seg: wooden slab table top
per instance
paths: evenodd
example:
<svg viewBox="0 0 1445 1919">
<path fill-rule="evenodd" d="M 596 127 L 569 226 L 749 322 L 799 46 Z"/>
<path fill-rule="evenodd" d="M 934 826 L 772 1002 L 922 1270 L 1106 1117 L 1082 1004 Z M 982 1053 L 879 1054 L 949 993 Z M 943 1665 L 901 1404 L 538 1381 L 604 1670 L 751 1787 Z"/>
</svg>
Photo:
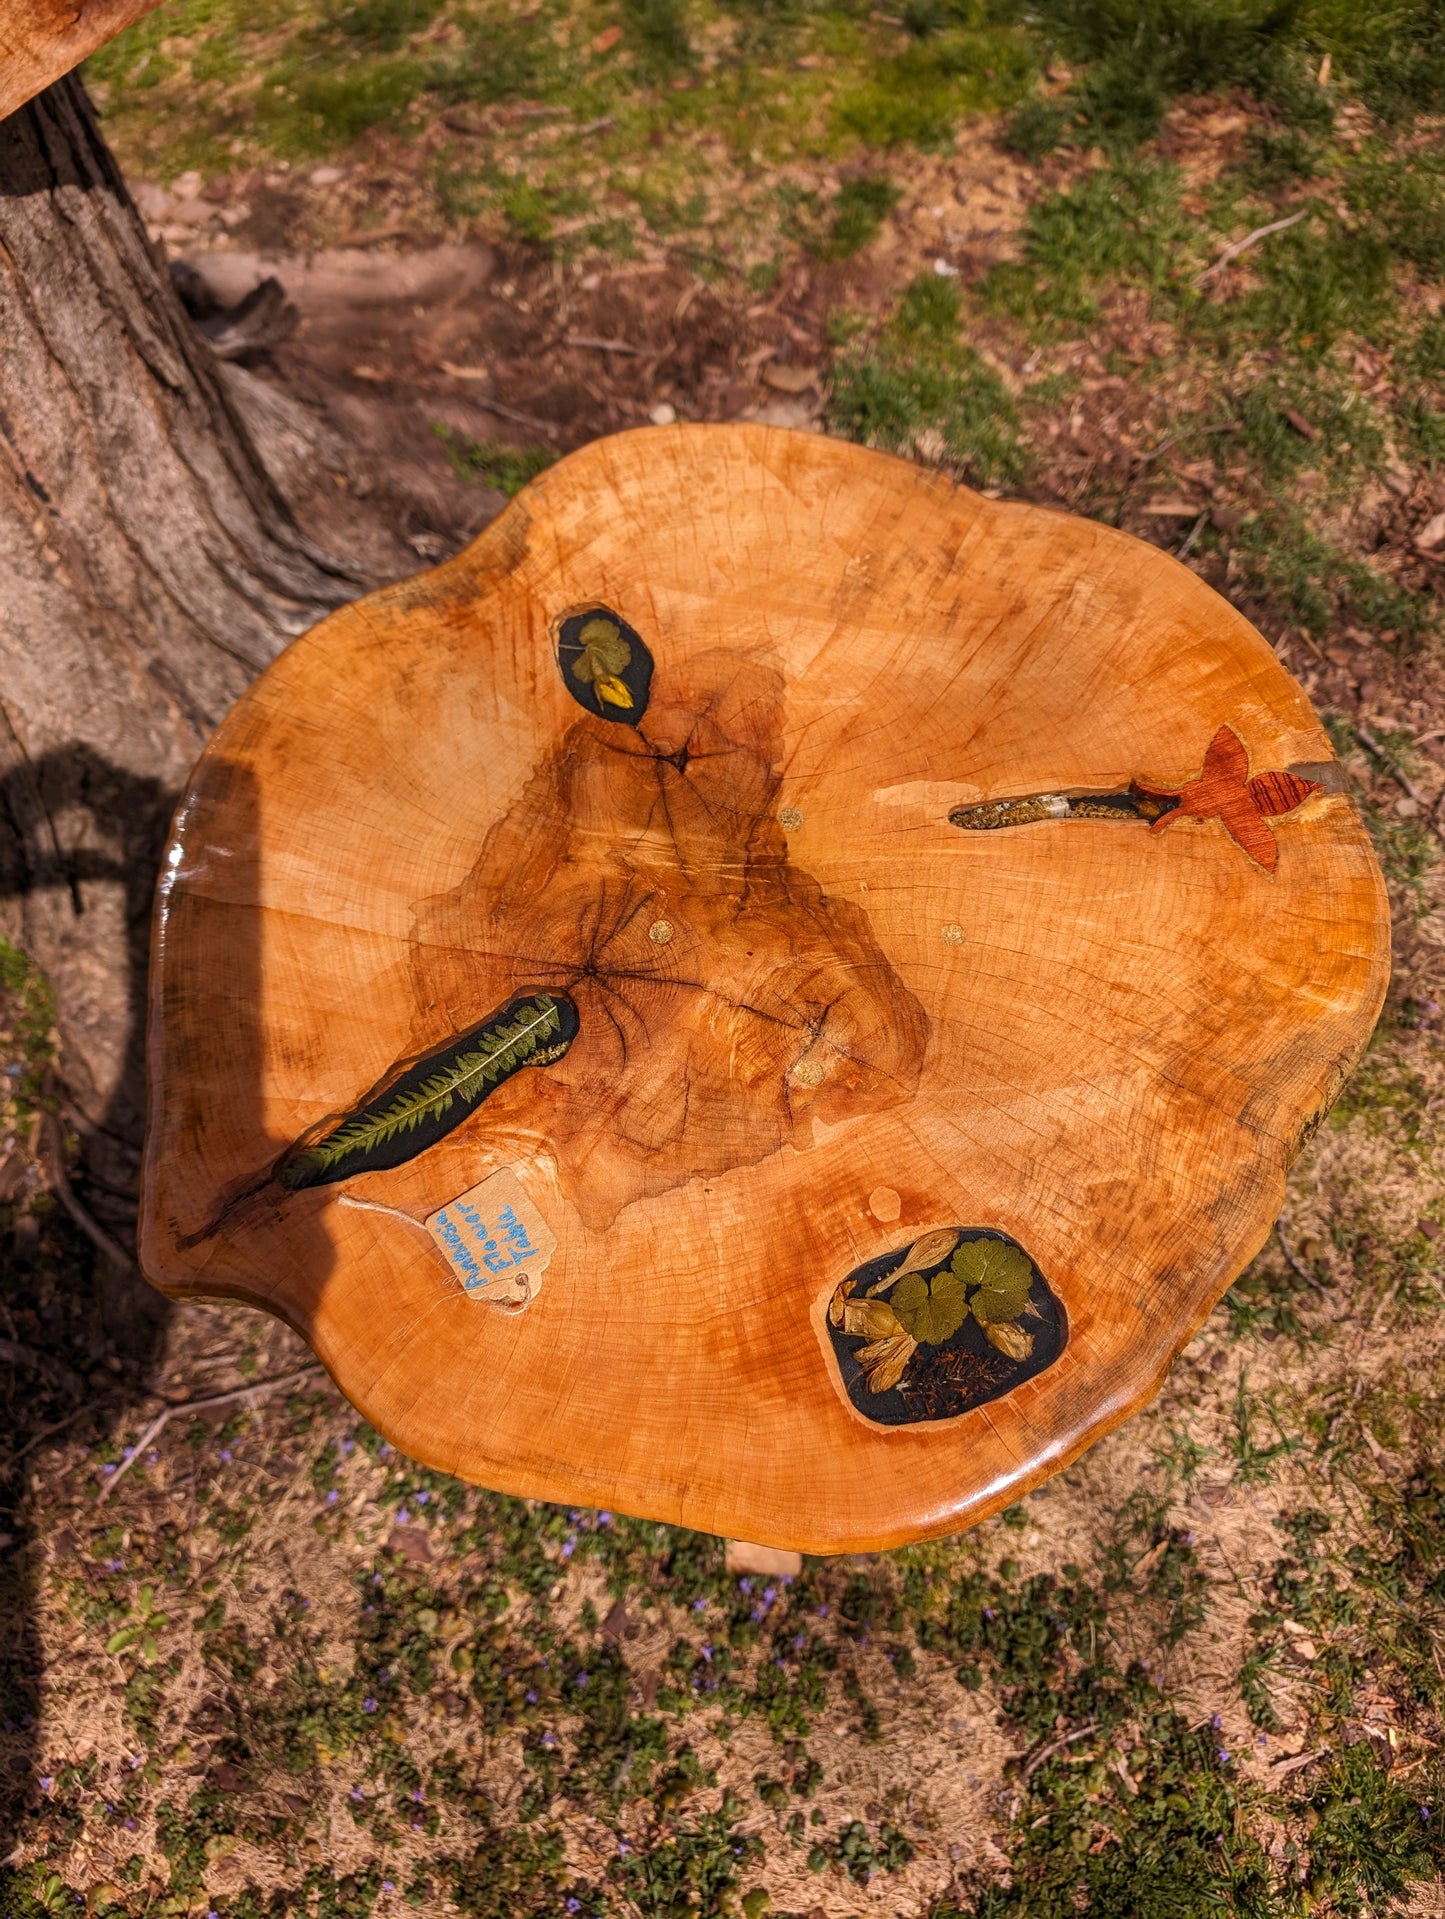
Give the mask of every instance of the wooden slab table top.
<svg viewBox="0 0 1445 1919">
<path fill-rule="evenodd" d="M 1182 564 L 1113 529 L 1028 505 L 987 500 L 936 473 L 826 438 L 751 426 L 647 428 L 592 444 L 543 474 L 457 559 L 336 613 L 290 647 L 242 698 L 199 763 L 177 815 L 157 912 L 142 1262 L 163 1291 L 248 1300 L 297 1327 L 363 1414 L 406 1454 L 488 1486 L 821 1553 L 876 1548 L 962 1528 L 1023 1493 L 1141 1405 L 1272 1226 L 1290 1163 L 1368 1037 L 1386 986 L 1389 918 L 1380 874 L 1324 729 L 1264 638 Z"/>
</svg>

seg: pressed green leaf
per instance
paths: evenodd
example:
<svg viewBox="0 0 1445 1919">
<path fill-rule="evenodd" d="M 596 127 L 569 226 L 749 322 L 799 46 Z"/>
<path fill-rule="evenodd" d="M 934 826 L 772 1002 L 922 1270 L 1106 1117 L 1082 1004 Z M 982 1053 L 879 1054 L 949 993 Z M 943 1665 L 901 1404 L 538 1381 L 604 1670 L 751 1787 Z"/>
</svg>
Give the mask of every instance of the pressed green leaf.
<svg viewBox="0 0 1445 1919">
<path fill-rule="evenodd" d="M 960 1281 L 971 1288 L 978 1288 L 970 1300 L 971 1309 L 979 1323 L 986 1326 L 1016 1319 L 1028 1304 L 1033 1271 L 1026 1256 L 1016 1247 L 992 1240 L 977 1240 L 963 1244 L 954 1255 L 950 1268 Z"/>
<path fill-rule="evenodd" d="M 158 1642 L 153 1633 L 146 1633 L 141 1643 L 141 1653 L 147 1663 L 153 1663 L 159 1658 L 159 1649 Z"/>
<path fill-rule="evenodd" d="M 140 1629 L 137 1625 L 131 1624 L 122 1627 L 112 1634 L 106 1643 L 106 1651 L 111 1654 L 118 1653 L 130 1645 L 138 1636 Z"/>
<path fill-rule="evenodd" d="M 589 620 L 578 636 L 583 655 L 573 668 L 574 676 L 585 682 L 590 682 L 602 675 L 621 675 L 630 664 L 632 656 L 630 644 L 614 623 L 600 617 Z"/>
<path fill-rule="evenodd" d="M 927 1304 L 929 1297 L 928 1283 L 920 1274 L 910 1273 L 901 1278 L 894 1289 L 891 1303 L 892 1309 L 900 1322 L 911 1331 L 914 1318 Z"/>
<path fill-rule="evenodd" d="M 898 1321 L 910 1335 L 920 1343 L 937 1344 L 951 1337 L 963 1323 L 968 1310 L 964 1285 L 953 1272 L 947 1271 L 936 1276 L 930 1289 L 929 1283 L 918 1274 L 907 1274 L 894 1289 L 891 1303 Z"/>
</svg>

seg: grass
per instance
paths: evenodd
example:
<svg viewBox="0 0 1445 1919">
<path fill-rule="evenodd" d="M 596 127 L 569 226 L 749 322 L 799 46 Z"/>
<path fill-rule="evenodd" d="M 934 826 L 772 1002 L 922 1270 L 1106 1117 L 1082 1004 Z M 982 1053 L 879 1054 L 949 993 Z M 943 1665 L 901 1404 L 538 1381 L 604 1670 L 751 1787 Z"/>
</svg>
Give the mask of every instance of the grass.
<svg viewBox="0 0 1445 1919">
<path fill-rule="evenodd" d="M 924 274 L 905 289 L 894 310 L 874 337 L 855 341 L 836 361 L 828 415 L 831 428 L 844 436 L 893 451 L 911 451 L 932 462 L 953 465 L 979 483 L 1020 480 L 1026 468 L 1016 408 L 1001 381 L 960 337 L 961 301 L 957 287 L 948 279 Z"/>
</svg>

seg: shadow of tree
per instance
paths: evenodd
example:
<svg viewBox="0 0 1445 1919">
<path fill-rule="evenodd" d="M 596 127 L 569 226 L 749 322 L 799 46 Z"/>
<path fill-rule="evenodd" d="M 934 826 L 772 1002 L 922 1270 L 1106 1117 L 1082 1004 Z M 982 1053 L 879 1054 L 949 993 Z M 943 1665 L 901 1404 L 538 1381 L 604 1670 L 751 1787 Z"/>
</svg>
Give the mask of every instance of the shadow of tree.
<svg viewBox="0 0 1445 1919">
<path fill-rule="evenodd" d="M 0 1532 L 11 1536 L 0 1562 L 0 1830 L 13 1844 L 40 1801 L 36 1764 L 41 1655 L 35 1617 L 45 1544 L 25 1517 L 28 1472 L 53 1430 L 124 1420 L 142 1395 L 165 1337 L 171 1304 L 146 1284 L 137 1266 L 106 1259 L 59 1206 L 31 1203 L 44 1188 L 46 1157 L 35 1150 L 45 1120 L 38 1115 L 31 1144 L 31 1188 L 12 1209 L 10 1245 L 0 1252 L 0 1326 L 8 1345 L 5 1414 L 9 1459 L 0 1458 Z M 151 917 L 157 872 L 175 796 L 158 782 L 117 767 L 83 744 L 75 744 L 33 760 L 23 759 L 0 778 L 0 904 L 47 897 L 49 926 L 69 915 L 78 928 L 96 895 L 111 891 L 122 930 L 114 970 L 124 982 L 124 1030 L 113 1088 L 92 1117 L 60 1078 L 51 1074 L 44 1102 L 80 1144 L 71 1173 L 80 1210 L 128 1252 L 134 1247 L 145 1105 L 145 1010 Z"/>
</svg>

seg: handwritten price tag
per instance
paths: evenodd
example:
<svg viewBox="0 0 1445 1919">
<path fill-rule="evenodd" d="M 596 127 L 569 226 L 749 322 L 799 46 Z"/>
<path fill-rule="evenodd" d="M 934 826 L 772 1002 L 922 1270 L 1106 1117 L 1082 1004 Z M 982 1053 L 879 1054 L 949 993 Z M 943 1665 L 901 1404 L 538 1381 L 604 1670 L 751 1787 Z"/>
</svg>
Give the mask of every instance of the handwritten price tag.
<svg viewBox="0 0 1445 1919">
<path fill-rule="evenodd" d="M 424 1224 L 471 1298 L 502 1304 L 523 1303 L 535 1297 L 558 1242 L 513 1172 L 501 1170 L 429 1215 Z"/>
</svg>

